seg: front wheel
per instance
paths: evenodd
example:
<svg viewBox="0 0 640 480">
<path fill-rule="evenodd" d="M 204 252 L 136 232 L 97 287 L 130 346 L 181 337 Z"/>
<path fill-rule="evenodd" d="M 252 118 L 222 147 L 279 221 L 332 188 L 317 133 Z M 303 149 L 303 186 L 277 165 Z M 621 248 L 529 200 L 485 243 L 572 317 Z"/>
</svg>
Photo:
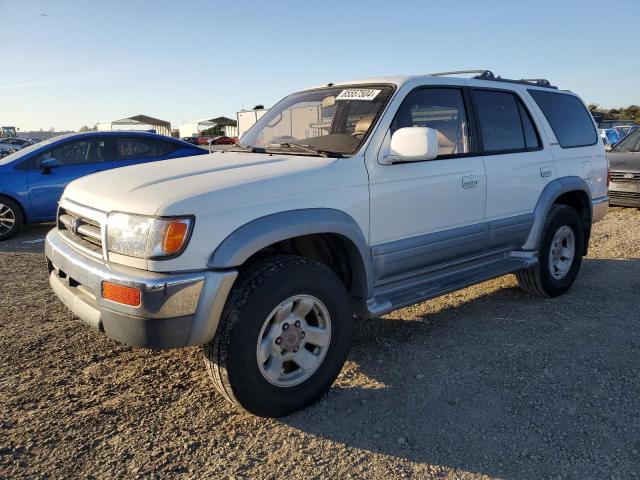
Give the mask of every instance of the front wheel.
<svg viewBox="0 0 640 480">
<path fill-rule="evenodd" d="M 205 363 L 217 390 L 236 405 L 256 415 L 267 417 L 279 417 L 296 411 L 316 401 L 328 391 L 344 364 L 351 345 L 352 315 L 346 290 L 340 279 L 324 265 L 304 258 L 291 256 L 278 256 L 259 262 L 241 274 L 225 306 L 215 338 L 204 347 Z"/>
<path fill-rule="evenodd" d="M 0 197 L 0 241 L 9 239 L 17 233 L 24 221 L 21 208 L 13 201 L 9 199 Z"/>
<path fill-rule="evenodd" d="M 584 250 L 585 235 L 581 217 L 575 209 L 562 205 L 556 205 L 551 208 L 543 233 L 538 253 L 538 264 L 516 273 L 517 280 L 521 288 L 529 293 L 546 297 L 555 297 L 563 294 L 571 287 L 577 276 L 581 263 Z"/>
</svg>

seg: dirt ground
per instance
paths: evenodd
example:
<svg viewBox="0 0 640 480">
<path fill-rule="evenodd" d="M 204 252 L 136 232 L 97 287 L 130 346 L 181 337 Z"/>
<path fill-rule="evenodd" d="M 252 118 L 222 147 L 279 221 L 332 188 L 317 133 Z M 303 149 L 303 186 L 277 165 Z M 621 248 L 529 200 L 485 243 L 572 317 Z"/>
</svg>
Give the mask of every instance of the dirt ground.
<svg viewBox="0 0 640 480">
<path fill-rule="evenodd" d="M 133 478 L 388 478 L 518 478 L 627 479 L 640 478 L 640 209 L 611 209 L 606 219 L 594 228 L 590 253 L 572 290 L 560 299 L 537 299 L 519 291 L 511 274 L 377 319 L 357 322 L 352 353 L 336 384 L 324 400 L 303 412 L 278 420 L 263 420 L 238 411 L 216 394 L 205 372 L 199 348 L 158 352 L 123 346 L 80 324 L 49 290 L 41 238 L 49 227 L 30 228 L 13 240 L 0 244 L 0 478 Z"/>
</svg>

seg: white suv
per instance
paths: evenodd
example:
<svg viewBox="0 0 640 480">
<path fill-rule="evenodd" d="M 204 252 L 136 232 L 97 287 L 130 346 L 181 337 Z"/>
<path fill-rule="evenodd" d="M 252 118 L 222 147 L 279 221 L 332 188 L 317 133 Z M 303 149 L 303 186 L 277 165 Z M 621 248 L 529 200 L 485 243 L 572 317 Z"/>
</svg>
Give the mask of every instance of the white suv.
<svg viewBox="0 0 640 480">
<path fill-rule="evenodd" d="M 264 115 L 231 151 L 129 167 L 92 175 L 69 184 L 60 203 L 57 228 L 47 235 L 46 248 L 52 289 L 81 320 L 116 340 L 153 349 L 204 345 L 205 364 L 219 392 L 240 407 L 261 416 L 282 416 L 312 403 L 328 390 L 347 358 L 354 316 L 375 317 L 506 273 L 515 273 L 524 291 L 548 297 L 564 294 L 574 282 L 587 249 L 591 226 L 607 212 L 607 161 L 593 120 L 580 98 L 540 80 L 506 80 L 485 71 L 471 78 L 435 75 L 391 77 L 323 85 L 287 96 Z"/>
</svg>

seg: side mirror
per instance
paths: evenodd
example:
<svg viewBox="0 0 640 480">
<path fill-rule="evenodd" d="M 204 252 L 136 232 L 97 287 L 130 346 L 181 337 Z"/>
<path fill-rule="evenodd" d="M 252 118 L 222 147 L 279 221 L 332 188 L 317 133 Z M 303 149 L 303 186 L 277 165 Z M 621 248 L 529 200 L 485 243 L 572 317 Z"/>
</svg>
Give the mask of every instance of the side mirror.
<svg viewBox="0 0 640 480">
<path fill-rule="evenodd" d="M 390 148 L 389 154 L 383 158 L 383 164 L 392 164 L 398 162 L 406 162 L 431 160 L 437 157 L 439 148 L 437 134 L 435 129 L 427 127 L 407 127 L 398 129 L 391 137 Z"/>
<path fill-rule="evenodd" d="M 45 174 L 49 174 L 51 171 L 51 169 L 59 166 L 59 162 L 54 158 L 46 158 L 40 162 L 40 168 L 42 169 L 42 173 Z"/>
</svg>

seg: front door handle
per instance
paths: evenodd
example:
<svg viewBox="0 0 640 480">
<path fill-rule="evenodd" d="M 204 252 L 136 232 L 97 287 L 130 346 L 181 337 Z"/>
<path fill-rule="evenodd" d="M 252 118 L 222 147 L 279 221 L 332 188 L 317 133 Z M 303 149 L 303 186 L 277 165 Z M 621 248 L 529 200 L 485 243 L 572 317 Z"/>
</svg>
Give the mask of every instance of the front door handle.
<svg viewBox="0 0 640 480">
<path fill-rule="evenodd" d="M 477 187 L 479 184 L 479 180 L 477 176 L 473 175 L 469 176 L 464 176 L 462 179 L 462 187 L 466 189 L 473 188 Z"/>
</svg>

